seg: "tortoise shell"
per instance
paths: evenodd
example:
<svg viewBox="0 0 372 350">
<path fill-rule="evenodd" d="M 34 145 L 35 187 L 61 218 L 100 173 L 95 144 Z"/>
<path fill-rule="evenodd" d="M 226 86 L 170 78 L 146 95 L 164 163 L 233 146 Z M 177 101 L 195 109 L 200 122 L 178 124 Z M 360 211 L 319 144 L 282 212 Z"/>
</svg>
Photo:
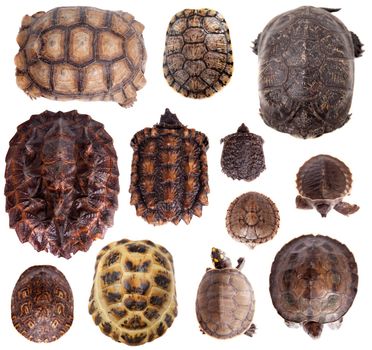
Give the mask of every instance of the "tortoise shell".
<svg viewBox="0 0 372 350">
<path fill-rule="evenodd" d="M 87 251 L 95 239 L 103 238 L 107 227 L 113 224 L 114 213 L 117 208 L 117 195 L 119 191 L 117 158 L 111 138 L 101 123 L 92 120 L 90 116 L 79 114 L 75 111 L 65 113 L 45 111 L 41 114 L 32 116 L 29 120 L 18 126 L 17 132 L 11 140 L 6 159 L 5 184 L 6 210 L 9 214 L 9 226 L 15 229 L 21 243 L 28 242 L 38 251 L 49 251 L 55 255 L 69 258 L 79 250 Z"/>
<path fill-rule="evenodd" d="M 137 215 L 142 217 L 150 224 L 159 225 L 168 222 L 178 224 L 181 219 L 188 225 L 193 215 L 200 217 L 202 213 L 202 206 L 207 205 L 208 201 L 207 195 L 209 191 L 208 180 L 208 171 L 206 151 L 208 150 L 208 138 L 202 133 L 193 129 L 189 129 L 179 122 L 176 115 L 166 109 L 165 114 L 161 116 L 160 123 L 151 128 L 146 128 L 136 133 L 132 139 L 131 144 L 134 151 L 132 163 L 131 184 L 129 190 L 131 194 L 131 204 L 135 205 Z"/>
<path fill-rule="evenodd" d="M 11 316 L 13 324 L 18 332 L 31 341 L 36 342 L 51 342 L 57 340 L 68 331 L 73 321 L 73 295 L 69 284 L 64 275 L 58 269 L 53 266 L 47 265 L 29 267 L 19 278 L 14 288 L 11 301 Z"/>
<path fill-rule="evenodd" d="M 248 128 L 243 123 L 238 129 L 236 133 L 227 136 L 221 139 L 221 143 L 224 143 L 221 158 L 221 163 L 222 171 L 229 177 L 240 180 L 251 181 L 258 177 L 266 168 L 264 155 L 262 146 L 264 141 L 261 136 L 249 132 Z"/>
<path fill-rule="evenodd" d="M 278 252 L 272 265 L 270 277 L 270 292 L 273 304 L 277 311 L 285 320 L 288 326 L 300 324 L 311 337 L 319 337 L 322 331 L 322 324 L 329 324 L 331 328 L 338 328 L 341 324 L 343 317 L 351 306 L 357 292 L 358 280 L 357 265 L 352 254 L 347 247 L 336 240 L 322 235 L 305 235 L 294 239 L 288 243 Z"/>
<path fill-rule="evenodd" d="M 203 8 L 205 9 L 186 9 L 176 14 L 171 20 L 167 30 L 163 65 L 164 75 L 169 84 L 178 92 L 187 97 L 196 98 L 202 98 L 210 96 L 217 92 L 230 81 L 233 70 L 233 58 L 229 30 L 225 20 L 221 14 L 214 10 Z"/>
<path fill-rule="evenodd" d="M 153 340 L 163 335 L 172 324 L 177 314 L 177 307 L 173 260 L 167 249 L 148 240 L 134 241 L 124 239 L 117 242 L 113 242 L 102 249 L 97 257 L 93 286 L 89 302 L 89 312 L 92 316 L 95 323 L 105 335 L 109 336 L 116 341 L 130 345 L 140 345 Z"/>
<path fill-rule="evenodd" d="M 230 205 L 227 211 L 226 220 L 226 225 L 228 232 L 232 238 L 246 244 L 252 248 L 257 244 L 263 243 L 271 239 L 276 235 L 280 222 L 279 212 L 274 202 L 269 198 L 262 194 L 255 192 L 248 192 L 236 198 Z"/>
<path fill-rule="evenodd" d="M 142 88 L 146 82 L 144 75 L 146 59 L 146 52 L 142 35 L 143 25 L 135 20 L 131 14 L 120 11 L 106 11 L 91 7 L 59 7 L 46 12 L 38 12 L 31 16 L 26 15 L 23 19 L 17 39 L 20 49 L 15 58 L 17 85 L 32 98 L 43 97 L 60 100 L 68 100 L 72 99 L 114 101 L 125 107 L 130 107 L 136 100 L 136 91 Z"/>
<path fill-rule="evenodd" d="M 354 58 L 362 55 L 362 45 L 356 35 L 348 30 L 342 22 L 330 13 L 338 10 L 304 6 L 280 15 L 271 20 L 258 37 L 255 43 L 254 52 L 258 54 L 259 64 L 259 86 L 260 108 L 261 115 L 265 123 L 278 131 L 288 133 L 294 136 L 305 138 L 316 137 L 342 127 L 350 118 L 349 110 L 351 106 L 354 80 Z"/>
<path fill-rule="evenodd" d="M 326 155 L 318 155 L 310 159 L 303 164 L 299 170 L 296 181 L 297 187 L 299 194 L 296 199 L 296 207 L 302 209 L 310 209 L 314 208 L 320 213 L 322 217 L 326 217 L 328 213 L 332 208 L 344 215 L 354 214 L 359 208 L 359 206 L 343 202 L 343 198 L 350 194 L 352 182 L 352 175 L 348 167 L 342 162 L 336 158 Z"/>
<path fill-rule="evenodd" d="M 233 337 L 243 333 L 250 336 L 254 335 L 255 326 L 252 322 L 255 308 L 255 301 L 254 292 L 251 285 L 245 275 L 240 271 L 244 262 L 243 257 L 238 260 L 239 263 L 237 268 L 233 268 L 229 259 L 222 255 L 224 260 L 229 260 L 227 264 L 219 264 L 216 258 L 213 262 L 216 268 L 212 269 L 208 268 L 199 285 L 197 293 L 196 304 L 196 315 L 202 332 L 207 334 L 216 338 L 225 339 Z M 219 249 L 213 248 L 212 255 Z"/>
</svg>

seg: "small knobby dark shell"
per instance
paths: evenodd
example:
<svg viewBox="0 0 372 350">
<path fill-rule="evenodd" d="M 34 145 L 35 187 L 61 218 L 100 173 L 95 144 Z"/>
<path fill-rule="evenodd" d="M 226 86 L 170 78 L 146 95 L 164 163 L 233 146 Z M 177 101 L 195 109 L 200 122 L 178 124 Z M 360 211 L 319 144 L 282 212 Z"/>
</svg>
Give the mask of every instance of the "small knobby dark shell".
<svg viewBox="0 0 372 350">
<path fill-rule="evenodd" d="M 222 171 L 228 176 L 234 179 L 251 181 L 258 177 L 265 169 L 265 160 L 263 150 L 263 139 L 258 135 L 249 132 L 248 128 L 243 123 L 238 129 L 236 133 L 228 135 L 221 140 L 221 143 L 224 143 L 221 159 L 221 163 Z"/>
<path fill-rule="evenodd" d="M 236 198 L 230 205 L 227 211 L 226 222 L 227 229 L 232 238 L 248 245 L 252 248 L 257 244 L 263 243 L 271 239 L 276 235 L 280 222 L 279 212 L 274 202 L 269 198 L 257 192 L 248 192 Z"/>
<path fill-rule="evenodd" d="M 176 116 L 167 109 L 165 113 L 161 118 L 160 123 L 151 128 L 146 128 L 136 133 L 131 141 L 131 145 L 134 151 L 132 163 L 131 184 L 129 190 L 131 194 L 131 204 L 136 206 L 137 216 L 142 216 L 148 223 L 158 225 L 170 222 L 177 224 L 181 219 L 188 224 L 193 215 L 202 216 L 202 206 L 207 205 L 208 201 L 207 195 L 209 191 L 208 180 L 208 169 L 206 152 L 208 148 L 208 139 L 205 134 L 186 127 L 180 123 Z"/>
<path fill-rule="evenodd" d="M 73 313 L 74 305 L 72 292 L 68 282 L 63 274 L 53 266 L 44 265 L 31 267 L 22 273 L 17 282 L 14 288 L 11 301 L 11 316 L 13 324 L 19 333 L 31 341 L 36 342 L 51 342 L 56 340 L 66 333 L 69 329 L 73 321 Z"/>
<path fill-rule="evenodd" d="M 177 305 L 173 261 L 172 255 L 167 249 L 148 240 L 136 241 L 131 241 L 126 238 L 116 242 L 112 242 L 101 250 L 97 257 L 93 285 L 89 302 L 89 311 L 95 323 L 103 333 L 116 341 L 130 345 L 140 345 L 153 340 L 163 335 L 172 324 L 177 314 Z"/>
<path fill-rule="evenodd" d="M 167 31 L 163 65 L 164 75 L 169 84 L 178 92 L 187 97 L 196 98 L 202 98 L 210 96 L 221 89 L 229 82 L 233 71 L 233 58 L 229 31 L 225 19 L 217 11 L 209 9 L 185 9 L 174 16 L 171 20 Z"/>
<path fill-rule="evenodd" d="M 358 283 L 357 265 L 353 255 L 345 245 L 330 237 L 319 235 L 305 235 L 294 239 L 288 243 L 278 252 L 272 265 L 270 277 L 270 292 L 273 304 L 277 311 L 287 322 L 303 324 L 306 330 L 306 323 L 319 324 L 318 328 L 307 329 L 310 335 L 316 337 L 320 336 L 322 324 L 331 323 L 335 326 L 340 325 L 342 318 L 351 306 L 356 295 Z M 315 329 L 317 333 L 311 333 Z"/>
<path fill-rule="evenodd" d="M 112 139 L 104 129 L 102 124 L 93 120 L 87 115 L 80 115 L 76 111 L 55 113 L 46 111 L 39 115 L 34 115 L 26 122 L 18 126 L 17 132 L 10 142 L 10 146 L 6 158 L 5 184 L 6 210 L 9 214 L 9 225 L 16 230 L 19 239 L 22 243 L 30 242 L 37 251 L 45 250 L 68 259 L 79 250 L 87 251 L 95 239 L 103 238 L 107 227 L 113 224 L 114 213 L 117 208 L 117 195 L 119 191 L 117 158 Z"/>
</svg>

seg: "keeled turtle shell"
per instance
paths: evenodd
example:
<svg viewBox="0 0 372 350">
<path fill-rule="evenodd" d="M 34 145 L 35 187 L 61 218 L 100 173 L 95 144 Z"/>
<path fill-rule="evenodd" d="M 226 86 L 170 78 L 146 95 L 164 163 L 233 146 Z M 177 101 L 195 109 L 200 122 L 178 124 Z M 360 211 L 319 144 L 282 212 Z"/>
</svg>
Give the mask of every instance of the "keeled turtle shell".
<svg viewBox="0 0 372 350">
<path fill-rule="evenodd" d="M 233 58 L 229 30 L 225 20 L 220 13 L 214 10 L 203 8 L 205 9 L 186 9 L 176 14 L 171 20 L 167 31 L 163 65 L 164 75 L 169 84 L 178 92 L 187 97 L 198 98 L 204 98 L 212 95 L 228 83 L 231 77 L 233 70 Z"/>
<path fill-rule="evenodd" d="M 265 169 L 265 160 L 262 146 L 264 141 L 261 136 L 249 132 L 248 128 L 243 123 L 238 129 L 236 133 L 228 135 L 220 141 L 224 144 L 221 157 L 221 163 L 222 171 L 228 176 L 234 179 L 251 181 L 258 177 Z"/>
<path fill-rule="evenodd" d="M 132 163 L 131 183 L 130 187 L 131 199 L 131 204 L 135 205 L 137 215 L 142 217 L 150 224 L 158 225 L 170 222 L 177 224 L 181 219 L 188 224 L 193 215 L 202 216 L 202 206 L 207 205 L 208 201 L 207 195 L 209 191 L 208 180 L 208 171 L 206 151 L 208 150 L 208 139 L 206 135 L 194 129 L 189 129 L 180 123 L 176 116 L 167 109 L 161 118 L 160 123 L 151 128 L 146 128 L 136 133 L 132 139 L 131 144 L 134 151 Z"/>
<path fill-rule="evenodd" d="M 274 202 L 269 198 L 257 192 L 248 192 L 236 198 L 230 205 L 227 211 L 226 220 L 226 226 L 229 234 L 236 240 L 246 244 L 252 248 L 257 244 L 263 243 L 271 239 L 276 235 L 280 222 L 279 212 Z"/>
<path fill-rule="evenodd" d="M 107 227 L 113 224 L 114 213 L 117 208 L 117 195 L 119 191 L 117 158 L 112 139 L 99 122 L 92 120 L 90 116 L 79 114 L 75 111 L 65 113 L 45 111 L 41 114 L 32 116 L 29 120 L 18 126 L 17 132 L 11 140 L 6 159 L 5 184 L 6 210 L 9 214 L 9 225 L 16 230 L 19 239 L 22 243 L 29 242 L 38 251 L 44 250 L 58 256 L 69 258 L 79 250 L 87 251 L 95 239 L 103 238 Z"/>
<path fill-rule="evenodd" d="M 109 336 L 116 341 L 132 345 L 140 345 L 153 340 L 163 335 L 172 324 L 177 314 L 177 307 L 173 260 L 167 249 L 148 240 L 140 241 L 132 241 L 125 239 L 117 242 L 112 242 L 101 250 L 97 257 L 93 286 L 89 302 L 89 312 L 92 316 L 95 323 L 105 335 Z"/>
<path fill-rule="evenodd" d="M 275 129 L 301 138 L 317 137 L 341 127 L 350 119 L 349 111 L 352 100 L 354 80 L 354 57 L 360 56 L 362 52 L 360 42 L 356 35 L 348 30 L 342 22 L 330 13 L 336 10 L 304 6 L 279 15 L 270 21 L 256 40 L 254 51 L 258 53 L 259 63 L 259 91 L 261 116 L 266 124 Z"/>
<path fill-rule="evenodd" d="M 125 107 L 130 107 L 136 100 L 136 91 L 142 88 L 146 82 L 144 75 L 146 59 L 146 52 L 142 35 L 143 25 L 135 20 L 131 14 L 120 11 L 107 11 L 91 7 L 59 7 L 46 12 L 38 12 L 31 16 L 25 15 L 17 39 L 20 49 L 15 58 L 17 82 L 18 86 L 32 98 L 43 97 L 60 100 L 69 100 L 73 99 L 114 101 Z"/>
<path fill-rule="evenodd" d="M 294 239 L 288 243 L 278 252 L 272 265 L 270 277 L 270 292 L 273 304 L 281 316 L 287 321 L 295 323 L 316 322 L 323 324 L 338 321 L 350 308 L 357 292 L 358 281 L 357 266 L 353 255 L 345 245 L 330 237 L 319 235 L 305 235 Z"/>
<path fill-rule="evenodd" d="M 68 282 L 63 274 L 53 266 L 47 265 L 29 267 L 19 278 L 14 288 L 11 301 L 11 316 L 13 324 L 19 333 L 31 341 L 36 342 L 51 342 L 56 340 L 66 333 L 69 329 L 73 321 L 73 295 Z"/>
</svg>

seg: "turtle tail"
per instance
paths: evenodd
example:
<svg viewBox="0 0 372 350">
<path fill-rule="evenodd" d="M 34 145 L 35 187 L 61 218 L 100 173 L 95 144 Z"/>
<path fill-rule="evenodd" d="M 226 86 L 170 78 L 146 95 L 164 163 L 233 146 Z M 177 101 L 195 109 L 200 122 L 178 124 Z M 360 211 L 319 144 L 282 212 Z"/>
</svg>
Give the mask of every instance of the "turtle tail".
<svg viewBox="0 0 372 350">
<path fill-rule="evenodd" d="M 311 337 L 315 339 L 320 337 L 321 334 L 323 329 L 323 325 L 321 323 L 312 321 L 310 321 L 303 324 L 303 327 L 306 333 L 310 335 Z"/>
</svg>

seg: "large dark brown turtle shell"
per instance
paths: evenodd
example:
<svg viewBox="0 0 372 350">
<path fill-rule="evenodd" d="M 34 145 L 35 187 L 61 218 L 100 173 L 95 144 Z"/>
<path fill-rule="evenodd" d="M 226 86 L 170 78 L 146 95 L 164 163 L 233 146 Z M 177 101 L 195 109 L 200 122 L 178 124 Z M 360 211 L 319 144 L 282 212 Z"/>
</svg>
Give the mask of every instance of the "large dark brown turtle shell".
<svg viewBox="0 0 372 350">
<path fill-rule="evenodd" d="M 166 109 L 165 114 L 161 116 L 160 123 L 151 128 L 146 128 L 136 133 L 132 139 L 131 144 L 134 151 L 132 163 L 131 184 L 129 190 L 131 194 L 131 204 L 136 206 L 137 216 L 142 216 L 149 224 L 159 225 L 168 222 L 178 224 L 181 219 L 188 224 L 193 215 L 202 216 L 202 206 L 207 205 L 208 201 L 207 195 L 209 191 L 208 180 L 208 171 L 206 151 L 208 150 L 208 139 L 206 135 L 194 129 L 189 129 L 179 122 L 176 116 Z"/>
<path fill-rule="evenodd" d="M 341 127 L 350 119 L 349 111 L 352 100 L 354 80 L 354 57 L 360 57 L 362 52 L 361 44 L 357 36 L 348 30 L 342 22 L 330 13 L 338 10 L 303 6 L 280 15 L 271 20 L 258 37 L 255 43 L 254 52 L 258 54 L 259 64 L 259 86 L 260 108 L 261 115 L 265 123 L 278 131 L 288 133 L 294 136 L 305 138 L 317 137 Z"/>
<path fill-rule="evenodd" d="M 319 235 L 305 235 L 294 239 L 288 243 L 278 252 L 272 265 L 270 277 L 270 292 L 273 304 L 277 311 L 285 320 L 288 326 L 302 325 L 305 331 L 312 337 L 320 337 L 324 324 L 329 324 L 331 328 L 337 328 L 341 325 L 342 319 L 352 304 L 357 292 L 358 282 L 357 265 L 353 255 L 345 245 L 330 237 Z"/>
<path fill-rule="evenodd" d="M 236 133 L 227 136 L 220 140 L 224 144 L 221 157 L 221 164 L 222 170 L 225 174 L 233 179 L 251 181 L 258 177 L 265 169 L 265 160 L 262 146 L 264 141 L 261 136 L 249 132 L 248 128 L 243 123 L 238 129 Z"/>
<path fill-rule="evenodd" d="M 9 226 L 15 229 L 21 243 L 29 241 L 37 251 L 46 250 L 55 255 L 69 258 L 79 250 L 87 251 L 95 239 L 103 237 L 107 228 L 113 224 L 114 213 L 117 208 L 117 195 L 119 190 L 117 158 L 111 138 L 100 123 L 92 120 L 90 116 L 79 114 L 75 111 L 64 113 L 46 111 L 39 115 L 34 115 L 26 122 L 18 126 L 17 132 L 10 142 L 10 146 L 6 158 L 5 184 L 6 210 L 9 214 Z"/>
<path fill-rule="evenodd" d="M 352 214 L 359 210 L 359 206 L 343 202 L 343 198 L 350 194 L 352 183 L 352 175 L 349 169 L 343 162 L 338 159 L 328 155 L 318 155 L 310 159 L 303 164 L 299 170 L 296 181 L 297 187 L 299 194 L 296 198 L 296 207 L 302 209 L 315 209 L 320 213 L 322 217 L 326 217 L 329 211 L 333 209 L 344 215 Z"/>
<path fill-rule="evenodd" d="M 13 324 L 19 333 L 31 341 L 36 342 L 51 342 L 56 340 L 66 333 L 69 329 L 73 321 L 73 295 L 68 282 L 63 274 L 53 266 L 47 265 L 31 267 L 22 273 L 17 282 L 14 288 L 11 301 L 11 316 Z"/>
</svg>

